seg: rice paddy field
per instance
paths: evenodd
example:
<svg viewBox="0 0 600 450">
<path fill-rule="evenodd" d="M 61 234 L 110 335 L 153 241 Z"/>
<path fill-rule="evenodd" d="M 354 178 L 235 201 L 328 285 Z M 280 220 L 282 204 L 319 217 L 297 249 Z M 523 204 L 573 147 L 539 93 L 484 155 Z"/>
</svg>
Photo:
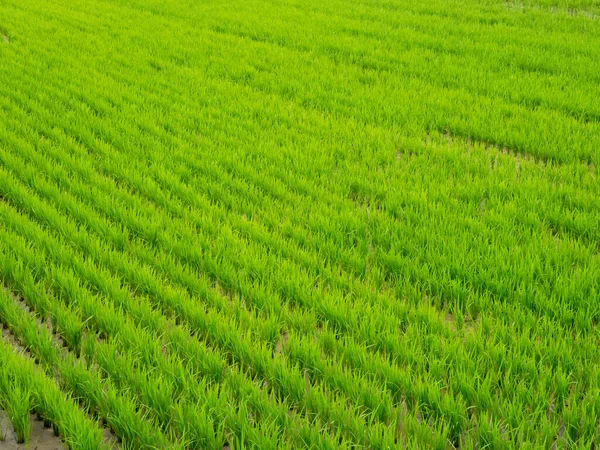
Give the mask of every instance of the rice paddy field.
<svg viewBox="0 0 600 450">
<path fill-rule="evenodd" d="M 326 0 L 0 0 L 0 405 L 13 441 L 27 445 L 39 420 L 70 449 L 513 449 L 600 449 L 600 2 L 596 0 Z"/>
</svg>

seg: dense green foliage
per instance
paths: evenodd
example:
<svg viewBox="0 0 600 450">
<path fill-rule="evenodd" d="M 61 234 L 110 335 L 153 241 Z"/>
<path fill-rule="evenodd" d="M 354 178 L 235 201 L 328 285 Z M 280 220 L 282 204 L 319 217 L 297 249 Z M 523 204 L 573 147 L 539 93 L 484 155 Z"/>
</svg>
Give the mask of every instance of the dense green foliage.
<svg viewBox="0 0 600 450">
<path fill-rule="evenodd" d="M 27 440 L 29 411 L 52 424 L 70 449 L 104 447 L 101 426 L 109 427 L 127 448 L 428 448 L 505 449 L 598 448 L 600 444 L 600 50 L 600 3 L 596 0 L 529 0 L 519 3 L 494 0 L 231 0 L 0 0 L 0 321 L 6 329 L 0 344 L 0 400 L 21 440 Z"/>
</svg>

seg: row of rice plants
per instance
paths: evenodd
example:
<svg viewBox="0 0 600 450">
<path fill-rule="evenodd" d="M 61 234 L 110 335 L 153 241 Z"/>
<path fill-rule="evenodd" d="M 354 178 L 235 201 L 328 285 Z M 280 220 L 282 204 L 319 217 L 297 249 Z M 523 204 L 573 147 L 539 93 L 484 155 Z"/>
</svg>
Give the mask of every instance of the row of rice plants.
<svg viewBox="0 0 600 450">
<path fill-rule="evenodd" d="M 18 443 L 27 443 L 30 435 L 30 414 L 34 412 L 44 420 L 46 426 L 53 425 L 55 431 L 70 449 L 108 448 L 103 439 L 102 432 L 97 423 L 93 421 L 81 410 L 75 398 L 70 394 L 63 391 L 52 375 L 54 371 L 45 372 L 30 359 L 17 351 L 12 343 L 3 338 L 0 342 L 0 396 L 3 400 L 2 405 L 12 422 Z M 0 294 L 0 303 L 3 325 L 8 325 L 16 337 L 20 333 L 18 321 L 14 321 L 14 314 L 18 314 L 20 308 L 10 309 L 6 306 L 15 304 L 10 292 L 3 288 Z"/>
</svg>

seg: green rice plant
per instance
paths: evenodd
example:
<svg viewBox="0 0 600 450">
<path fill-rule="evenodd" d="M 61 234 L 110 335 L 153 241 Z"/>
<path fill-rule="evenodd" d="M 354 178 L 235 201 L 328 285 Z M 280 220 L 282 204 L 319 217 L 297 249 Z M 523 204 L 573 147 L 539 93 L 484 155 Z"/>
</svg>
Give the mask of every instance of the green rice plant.
<svg viewBox="0 0 600 450">
<path fill-rule="evenodd" d="M 35 410 L 39 416 L 56 424 L 60 424 L 62 439 L 72 448 L 103 448 L 100 430 L 95 425 L 70 397 L 60 390 L 56 382 L 34 367 L 31 361 L 15 351 L 14 347 L 2 340 L 0 347 L 2 347 L 1 364 L 2 392 L 7 388 L 11 390 L 7 396 L 2 395 L 7 401 L 2 404 L 8 413 L 15 417 L 13 423 L 17 435 L 17 439 L 27 441 L 30 431 L 30 411 Z"/>
<path fill-rule="evenodd" d="M 297 397 L 300 398 L 299 394 Z M 377 431 L 376 430 L 376 432 L 377 432 Z M 356 433 L 356 432 L 355 431 L 355 433 Z"/>
<path fill-rule="evenodd" d="M 42 359 L 37 355 L 43 365 L 50 370 L 59 370 L 61 374 L 63 383 L 77 394 L 89 401 L 91 407 L 97 408 L 105 418 L 110 418 L 110 424 L 115 427 L 119 426 L 119 433 L 132 443 L 161 443 L 161 436 L 153 432 L 148 425 L 141 421 L 129 399 L 124 399 L 117 395 L 114 388 L 101 382 L 97 374 L 86 372 L 82 367 L 80 361 L 73 359 L 69 354 L 62 360 L 58 355 L 57 345 L 51 343 L 48 347 L 52 352 L 49 359 Z M 10 317 L 10 325 L 14 334 L 35 354 L 39 348 L 38 343 L 46 341 L 51 342 L 51 338 L 37 327 L 35 321 L 30 317 L 23 315 L 23 311 L 16 304 L 5 303 L 7 299 L 6 293 L 3 297 L 3 306 L 8 307 L 5 311 L 5 317 Z M 80 446 L 91 440 L 102 438 L 98 428 L 95 435 L 83 435 L 81 441 L 74 439 L 73 433 L 79 433 L 83 431 L 66 419 L 73 416 L 63 416 L 59 411 L 56 416 L 49 415 L 55 434 L 65 434 L 68 441 L 73 442 L 74 448 L 85 448 Z M 39 406 L 45 406 L 44 399 L 49 399 L 41 394 L 41 387 L 37 391 Z M 102 399 L 107 395 L 111 395 L 115 398 L 105 405 Z M 48 414 L 50 410 L 45 410 L 42 414 Z M 60 393 L 57 398 L 62 398 Z"/>
<path fill-rule="evenodd" d="M 113 376 L 123 373 L 124 374 L 130 372 L 130 370 L 128 371 L 122 371 L 120 372 L 116 370 L 113 370 L 112 373 Z M 84 347 L 86 355 L 88 355 L 90 350 L 88 345 L 84 345 Z M 133 334 L 129 332 L 125 332 L 122 334 L 126 335 L 133 336 Z M 121 431 L 119 431 L 119 434 L 126 433 L 126 436 L 128 436 L 125 430 L 121 429 Z M 113 425 L 121 427 L 120 422 L 118 422 Z M 101 315 L 97 314 L 98 318 L 99 319 L 100 319 Z M 114 328 L 115 322 L 114 323 L 113 321 L 111 326 L 113 326 Z M 88 360 L 87 358 L 88 363 L 92 360 L 88 358 Z M 82 297 L 78 295 L 77 297 L 81 299 Z M 128 437 L 128 439 L 133 439 L 133 437 Z M 110 322 L 106 322 L 107 325 L 112 322 Z M 94 342 L 89 340 L 86 342 Z M 114 349 L 112 353 L 113 354 L 115 354 Z M 71 287 L 73 288 L 72 284 Z"/>
<path fill-rule="evenodd" d="M 1 404 L 3 410 L 5 410 L 13 426 L 16 437 L 17 443 L 22 444 L 27 443 L 31 434 L 30 413 L 32 408 L 31 399 L 31 389 L 20 380 L 12 378 L 8 372 L 2 372 L 0 380 L 0 389 L 3 393 L 2 397 L 4 400 Z"/>
</svg>

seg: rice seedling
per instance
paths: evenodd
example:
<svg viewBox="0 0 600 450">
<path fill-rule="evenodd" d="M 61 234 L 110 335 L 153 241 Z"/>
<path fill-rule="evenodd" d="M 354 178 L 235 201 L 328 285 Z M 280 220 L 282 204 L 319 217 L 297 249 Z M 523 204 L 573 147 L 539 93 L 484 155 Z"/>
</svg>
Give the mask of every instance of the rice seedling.
<svg viewBox="0 0 600 450">
<path fill-rule="evenodd" d="M 0 381 L 0 388 L 3 400 L 0 405 L 6 413 L 12 424 L 16 437 L 17 443 L 22 444 L 28 442 L 31 432 L 31 427 L 29 419 L 30 411 L 32 409 L 31 400 L 31 391 L 29 386 L 22 384 L 21 380 L 17 380 L 11 377 L 9 373 L 3 371 Z"/>
</svg>

